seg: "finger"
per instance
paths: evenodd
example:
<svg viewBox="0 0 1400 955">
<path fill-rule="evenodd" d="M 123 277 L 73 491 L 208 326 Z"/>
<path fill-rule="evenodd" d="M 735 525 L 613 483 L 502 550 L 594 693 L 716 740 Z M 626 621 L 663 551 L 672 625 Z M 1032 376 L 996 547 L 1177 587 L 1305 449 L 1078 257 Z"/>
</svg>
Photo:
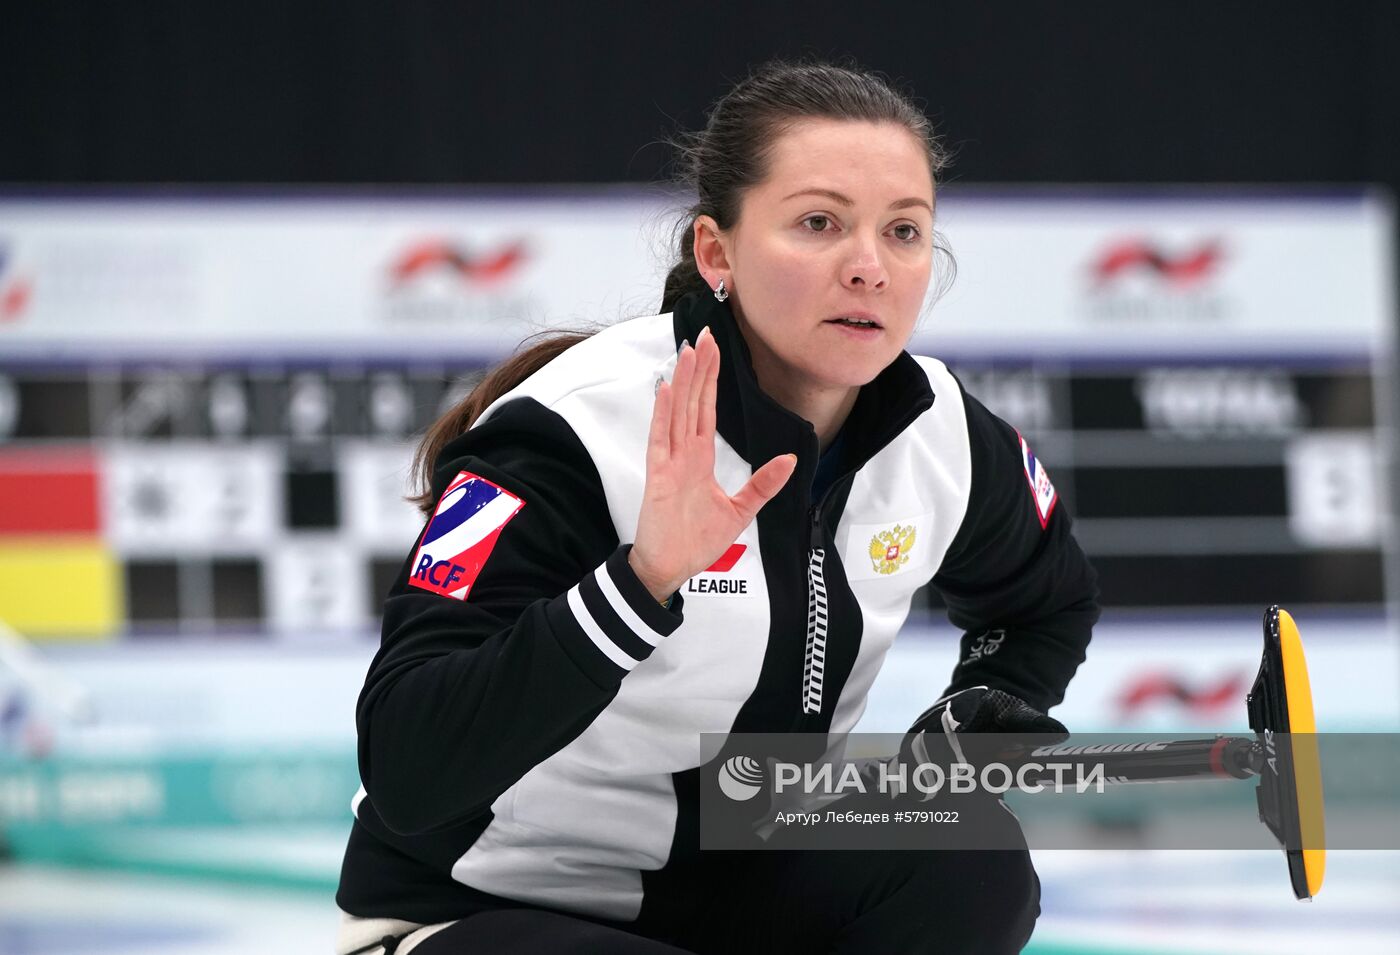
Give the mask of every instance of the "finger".
<svg viewBox="0 0 1400 955">
<path fill-rule="evenodd" d="M 708 359 L 699 403 L 698 434 L 703 438 L 713 438 L 716 426 L 717 381 L 720 362 L 719 350 L 707 325 L 701 334 L 700 348 Z"/>
<path fill-rule="evenodd" d="M 671 413 L 671 388 L 669 383 L 663 381 L 657 386 L 648 440 L 647 453 L 648 466 L 667 460 L 669 456 L 669 429 Z"/>
<path fill-rule="evenodd" d="M 695 354 L 695 369 L 690 384 L 690 388 L 685 397 L 686 407 L 685 434 L 690 437 L 698 433 L 701 396 L 707 371 L 708 351 L 705 347 L 703 337 L 697 339 Z"/>
<path fill-rule="evenodd" d="M 670 450 L 672 454 L 679 454 L 686 436 L 685 425 L 686 404 L 695 365 L 694 349 L 686 342 L 682 348 L 677 360 L 671 384 L 672 397 L 669 421 L 669 430 Z"/>
<path fill-rule="evenodd" d="M 772 459 L 755 472 L 743 488 L 729 499 L 747 523 L 752 521 L 761 507 L 780 491 L 790 478 L 795 470 L 797 459 L 796 454 L 785 454 Z"/>
</svg>

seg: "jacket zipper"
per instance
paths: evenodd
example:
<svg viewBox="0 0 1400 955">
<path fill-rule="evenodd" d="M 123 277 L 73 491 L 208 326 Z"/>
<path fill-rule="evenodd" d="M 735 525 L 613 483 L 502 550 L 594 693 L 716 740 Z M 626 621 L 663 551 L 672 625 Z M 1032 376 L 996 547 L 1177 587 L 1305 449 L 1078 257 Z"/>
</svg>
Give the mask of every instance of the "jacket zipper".
<svg viewBox="0 0 1400 955">
<path fill-rule="evenodd" d="M 810 529 L 808 564 L 809 607 L 802 696 L 803 715 L 817 715 L 821 713 L 828 621 L 828 603 L 823 567 L 825 550 L 821 522 L 821 504 L 814 504 L 809 511 Z"/>
</svg>

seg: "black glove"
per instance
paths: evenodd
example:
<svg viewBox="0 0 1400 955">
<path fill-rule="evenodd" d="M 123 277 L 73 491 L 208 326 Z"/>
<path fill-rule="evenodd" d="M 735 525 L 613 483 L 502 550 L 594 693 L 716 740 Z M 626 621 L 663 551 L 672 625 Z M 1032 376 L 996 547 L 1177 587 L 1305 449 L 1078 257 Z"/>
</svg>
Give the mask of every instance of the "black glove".
<svg viewBox="0 0 1400 955">
<path fill-rule="evenodd" d="M 975 766 L 1020 756 L 1029 747 L 1016 741 L 1004 742 L 996 739 L 993 733 L 1035 734 L 1034 745 L 1056 744 L 1068 738 L 1069 732 L 1059 721 L 1035 709 L 1020 698 L 1002 690 L 985 687 L 974 687 L 950 694 L 938 700 L 918 717 L 904 736 L 896 756 L 856 761 L 867 792 L 879 791 L 878 779 L 883 775 L 897 771 L 899 764 L 912 768 L 929 762 L 947 768 L 956 763 L 969 763 Z M 891 793 L 898 795 L 905 791 L 894 789 Z M 916 792 L 912 798 L 921 799 Z"/>
<path fill-rule="evenodd" d="M 916 719 L 908 733 L 920 733 L 931 729 L 967 734 L 1006 732 L 1036 734 L 1053 734 L 1061 737 L 1053 742 L 1063 741 L 1069 734 L 1065 726 L 1057 720 L 1035 709 L 1019 698 L 1002 690 L 983 687 L 973 687 L 945 696 L 937 701 Z"/>
<path fill-rule="evenodd" d="M 1002 690 L 985 687 L 972 687 L 943 697 L 922 713 L 909 729 L 901 746 L 899 760 L 913 764 L 934 762 L 946 765 L 954 762 L 978 765 L 1019 755 L 1022 746 L 1007 747 L 987 734 L 1008 733 L 1038 735 L 1037 746 L 1063 742 L 1070 735 L 1065 726 L 1057 720 L 1037 710 L 1018 697 Z"/>
</svg>

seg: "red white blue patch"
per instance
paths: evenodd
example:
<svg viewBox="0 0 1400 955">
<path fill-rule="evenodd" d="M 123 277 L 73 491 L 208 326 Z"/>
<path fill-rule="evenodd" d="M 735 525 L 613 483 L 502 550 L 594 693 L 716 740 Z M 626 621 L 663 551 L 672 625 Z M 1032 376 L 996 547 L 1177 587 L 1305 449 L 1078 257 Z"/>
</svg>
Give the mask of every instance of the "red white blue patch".
<svg viewBox="0 0 1400 955">
<path fill-rule="evenodd" d="M 459 600 L 465 600 L 505 526 L 526 503 L 483 477 L 463 470 L 454 478 L 442 496 L 414 557 L 408 583 L 413 586 Z"/>
<path fill-rule="evenodd" d="M 1031 492 L 1039 519 L 1043 529 L 1048 525 L 1048 521 L 1058 498 L 1056 491 L 1043 464 L 1036 458 L 1025 439 L 1018 433 L 1024 470 Z"/>
</svg>

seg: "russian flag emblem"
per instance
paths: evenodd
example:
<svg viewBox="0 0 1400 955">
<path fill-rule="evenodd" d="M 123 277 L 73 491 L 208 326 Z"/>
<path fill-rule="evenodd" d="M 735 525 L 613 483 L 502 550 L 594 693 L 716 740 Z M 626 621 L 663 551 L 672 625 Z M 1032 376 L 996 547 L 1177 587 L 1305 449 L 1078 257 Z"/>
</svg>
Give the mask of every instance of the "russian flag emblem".
<svg viewBox="0 0 1400 955">
<path fill-rule="evenodd" d="M 1024 469 L 1042 528 L 1046 527 L 1057 500 L 1057 493 L 1044 466 L 1035 456 L 1025 439 L 1018 434 Z"/>
<path fill-rule="evenodd" d="M 465 600 L 505 526 L 525 504 L 523 500 L 482 477 L 463 470 L 454 478 L 442 496 L 414 557 L 408 583 L 413 586 L 459 600 Z"/>
</svg>

